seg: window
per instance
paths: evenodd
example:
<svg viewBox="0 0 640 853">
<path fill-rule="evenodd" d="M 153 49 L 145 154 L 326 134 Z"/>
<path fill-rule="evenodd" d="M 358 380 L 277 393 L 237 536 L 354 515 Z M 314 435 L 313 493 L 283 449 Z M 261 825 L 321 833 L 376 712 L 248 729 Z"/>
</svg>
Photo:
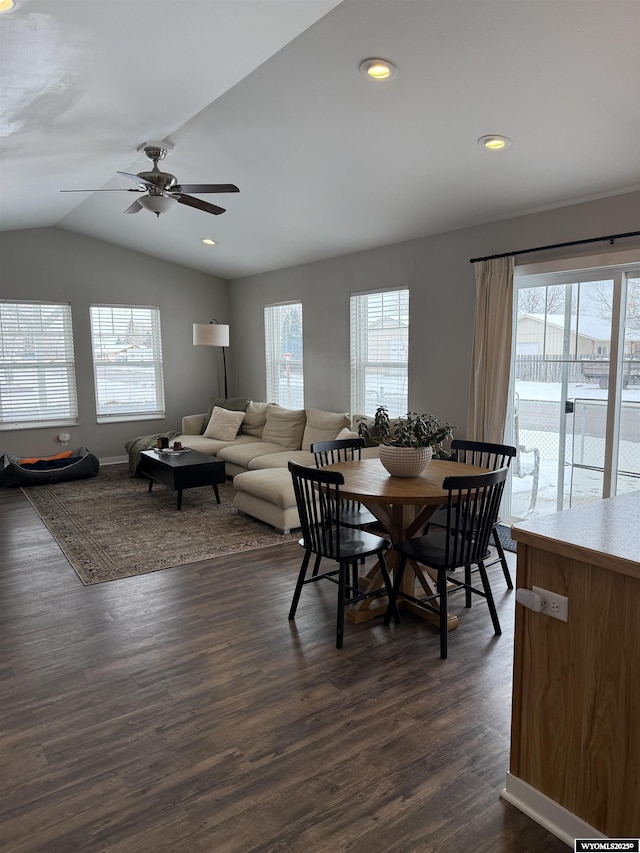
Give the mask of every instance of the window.
<svg viewBox="0 0 640 853">
<path fill-rule="evenodd" d="M 157 419 L 165 416 L 160 318 L 159 309 L 154 307 L 94 305 L 90 309 L 97 417 L 97 423 L 130 420 Z"/>
<path fill-rule="evenodd" d="M 408 339 L 409 317 L 409 291 L 405 289 L 359 294 L 351 296 L 351 412 L 358 414 L 372 414 L 379 405 L 386 406 L 391 417 L 406 415 L 408 404 Z"/>
<path fill-rule="evenodd" d="M 16 429 L 77 423 L 77 406 L 71 308 L 69 304 L 0 301 L 0 429 Z"/>
<path fill-rule="evenodd" d="M 566 269 L 558 269 L 561 260 L 516 268 L 514 308 L 514 353 L 512 359 L 512 409 L 507 422 L 507 434 L 520 451 L 511 470 L 510 505 L 502 514 L 512 520 L 546 514 L 637 489 L 640 481 L 640 278 L 636 252 L 613 255 L 609 267 L 596 266 L 589 257 L 565 260 Z M 536 351 L 523 350 L 522 341 L 537 342 Z"/>
<path fill-rule="evenodd" d="M 302 304 L 297 302 L 275 305 L 265 306 L 265 335 L 267 400 L 289 408 L 304 409 L 303 354 Z"/>
</svg>

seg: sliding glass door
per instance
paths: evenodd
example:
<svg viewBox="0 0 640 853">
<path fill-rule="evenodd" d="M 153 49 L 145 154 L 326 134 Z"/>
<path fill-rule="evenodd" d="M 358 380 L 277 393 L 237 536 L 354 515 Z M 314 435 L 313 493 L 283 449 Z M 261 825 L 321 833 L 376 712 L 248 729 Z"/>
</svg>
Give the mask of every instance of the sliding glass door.
<svg viewBox="0 0 640 853">
<path fill-rule="evenodd" d="M 640 489 L 640 269 L 622 266 L 542 275 L 516 275 L 514 318 L 514 339 L 511 376 L 512 400 L 506 432 L 518 449 L 511 480 L 509 517 L 514 520 L 556 511 L 631 490 Z"/>
</svg>

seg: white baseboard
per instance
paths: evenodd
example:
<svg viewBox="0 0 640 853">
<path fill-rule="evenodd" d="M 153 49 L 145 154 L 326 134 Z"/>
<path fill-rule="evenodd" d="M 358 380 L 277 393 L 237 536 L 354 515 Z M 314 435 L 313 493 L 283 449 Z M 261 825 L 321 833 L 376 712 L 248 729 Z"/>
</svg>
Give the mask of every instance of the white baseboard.
<svg viewBox="0 0 640 853">
<path fill-rule="evenodd" d="M 564 842 L 573 849 L 575 838 L 603 839 L 607 837 L 554 801 L 527 783 L 507 772 L 505 789 L 501 791 L 500 796 Z"/>
<path fill-rule="evenodd" d="M 122 456 L 118 457 L 111 457 L 103 458 L 99 460 L 101 466 L 104 465 L 110 465 L 126 463 L 129 461 L 127 456 Z"/>
</svg>

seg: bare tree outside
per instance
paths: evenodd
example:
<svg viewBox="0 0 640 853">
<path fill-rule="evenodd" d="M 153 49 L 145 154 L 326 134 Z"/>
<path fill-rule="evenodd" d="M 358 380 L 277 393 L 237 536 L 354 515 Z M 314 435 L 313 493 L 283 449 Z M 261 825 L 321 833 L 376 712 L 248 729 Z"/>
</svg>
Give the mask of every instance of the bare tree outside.
<svg viewBox="0 0 640 853">
<path fill-rule="evenodd" d="M 625 325 L 628 331 L 640 331 L 640 278 L 629 278 L 627 284 L 626 312 Z M 602 319 L 609 321 L 612 316 L 612 290 L 604 283 L 597 282 L 593 289 L 592 298 L 595 304 L 595 313 Z"/>
<path fill-rule="evenodd" d="M 566 287 L 560 285 L 552 285 L 552 286 L 524 288 L 518 291 L 518 314 L 560 314 L 564 312 Z"/>
</svg>

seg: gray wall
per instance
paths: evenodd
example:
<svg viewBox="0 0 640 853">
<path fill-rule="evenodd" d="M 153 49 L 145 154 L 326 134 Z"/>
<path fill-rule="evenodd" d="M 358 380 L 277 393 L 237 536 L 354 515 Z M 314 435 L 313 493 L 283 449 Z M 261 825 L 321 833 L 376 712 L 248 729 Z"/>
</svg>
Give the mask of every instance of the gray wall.
<svg viewBox="0 0 640 853">
<path fill-rule="evenodd" d="M 70 449 L 85 445 L 102 460 L 125 456 L 124 442 L 134 436 L 180 428 L 182 414 L 203 411 L 211 394 L 223 393 L 221 350 L 192 345 L 192 323 L 216 319 L 229 323 L 228 286 L 225 281 L 141 254 L 55 228 L 0 233 L 0 294 L 2 298 L 70 302 L 72 309 L 78 392 L 79 424 L 71 427 L 0 431 L 0 452 L 15 455 L 48 455 L 61 450 L 57 435 L 62 431 L 71 434 Z M 97 424 L 95 402 L 89 319 L 89 306 L 93 303 L 150 305 L 160 307 L 165 381 L 166 416 L 163 420 Z"/>
<path fill-rule="evenodd" d="M 640 193 L 635 192 L 403 243 L 236 280 L 230 283 L 230 306 L 234 333 L 244 344 L 233 352 L 234 372 L 241 392 L 253 399 L 265 398 L 264 334 L 263 305 L 298 299 L 303 303 L 305 406 L 337 411 L 349 410 L 349 296 L 357 291 L 402 286 L 410 289 L 409 409 L 429 412 L 456 425 L 456 436 L 464 436 L 475 314 L 475 277 L 469 258 L 640 229 Z M 611 247 L 607 242 L 580 248 L 523 256 L 529 262 L 547 257 L 598 253 L 639 245 L 628 238 Z"/>
<path fill-rule="evenodd" d="M 180 428 L 181 415 L 204 410 L 210 395 L 223 393 L 221 351 L 192 345 L 192 322 L 206 322 L 213 317 L 232 326 L 228 354 L 229 394 L 265 399 L 264 305 L 299 298 L 303 304 L 305 383 L 305 406 L 337 411 L 349 410 L 349 295 L 359 291 L 398 286 L 410 288 L 409 408 L 430 412 L 455 424 L 457 436 L 464 436 L 475 308 L 475 281 L 471 257 L 640 229 L 640 193 L 636 192 L 358 253 L 227 282 L 118 247 L 55 228 L 0 233 L 0 294 L 1 298 L 67 301 L 72 304 L 78 385 L 79 425 L 63 429 L 72 435 L 70 447 L 86 445 L 103 460 L 124 456 L 124 442 L 132 436 Z M 96 422 L 89 322 L 90 303 L 157 305 L 161 309 L 167 419 L 100 425 Z M 50 454 L 59 451 L 58 427 L 0 432 L 0 451 L 16 455 Z M 605 243 L 582 248 L 582 255 L 639 245 L 637 241 L 625 240 L 612 247 Z M 527 256 L 539 261 L 543 255 Z"/>
</svg>

